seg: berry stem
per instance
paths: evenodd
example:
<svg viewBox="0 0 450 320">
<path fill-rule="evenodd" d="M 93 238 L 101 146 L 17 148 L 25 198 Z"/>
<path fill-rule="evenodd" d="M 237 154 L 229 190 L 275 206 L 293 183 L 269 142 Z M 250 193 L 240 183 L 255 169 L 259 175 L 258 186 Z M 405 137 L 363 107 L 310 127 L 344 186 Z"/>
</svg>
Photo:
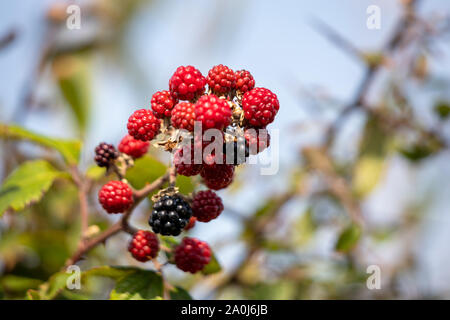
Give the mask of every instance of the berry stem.
<svg viewBox="0 0 450 320">
<path fill-rule="evenodd" d="M 161 264 L 156 258 L 154 259 L 152 259 L 152 261 L 154 265 L 156 270 L 161 276 L 163 283 L 163 299 L 166 300 L 171 300 L 170 294 L 170 290 L 174 289 L 173 288 L 173 286 L 169 283 L 168 283 L 163 275 L 162 267 L 165 265 Z"/>
<path fill-rule="evenodd" d="M 172 166 L 169 169 L 169 187 L 175 187 L 176 181 L 177 172 L 176 171 L 175 165 L 172 162 Z"/>
</svg>

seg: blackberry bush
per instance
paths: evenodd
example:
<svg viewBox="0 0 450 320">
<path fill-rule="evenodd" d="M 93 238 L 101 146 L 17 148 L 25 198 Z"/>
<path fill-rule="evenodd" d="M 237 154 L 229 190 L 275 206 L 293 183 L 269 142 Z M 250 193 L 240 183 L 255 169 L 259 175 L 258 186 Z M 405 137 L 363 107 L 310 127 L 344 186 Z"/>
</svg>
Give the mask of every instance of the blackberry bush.
<svg viewBox="0 0 450 320">
<path fill-rule="evenodd" d="M 35 190 L 34 182 L 43 184 L 44 191 L 50 187 L 55 177 L 67 178 L 77 186 L 81 213 L 80 234 L 80 240 L 76 250 L 66 262 L 67 267 L 73 265 L 85 257 L 89 251 L 120 232 L 127 232 L 132 240 L 122 246 L 136 262 L 152 263 L 157 272 L 134 268 L 100 267 L 108 276 L 113 275 L 119 277 L 122 284 L 128 284 L 128 276 L 141 279 L 141 273 L 152 273 L 150 277 L 163 277 L 162 269 L 166 263 L 172 263 L 185 272 L 195 273 L 201 271 L 209 264 L 207 273 L 220 272 L 220 265 L 206 242 L 193 238 L 175 238 L 192 229 L 197 222 L 206 223 L 219 218 L 224 210 L 224 204 L 220 196 L 214 191 L 228 187 L 233 181 L 236 166 L 243 164 L 250 155 L 249 146 L 254 145 L 260 146 L 260 137 L 251 135 L 247 130 L 263 127 L 272 122 L 279 107 L 277 98 L 270 90 L 254 87 L 254 79 L 248 71 L 235 72 L 227 66 L 217 65 L 210 69 L 206 78 L 194 66 L 180 66 L 169 80 L 169 88 L 154 93 L 147 107 L 134 110 L 121 129 L 126 133 L 116 146 L 103 142 L 96 146 L 94 160 L 98 167 L 94 166 L 85 173 L 81 173 L 77 165 L 78 144 L 70 141 L 46 141 L 45 146 L 53 145 L 60 152 L 67 163 L 60 167 L 70 168 L 64 174 L 50 164 L 36 163 L 39 175 L 33 176 L 27 171 L 18 175 L 21 179 L 10 186 L 5 193 L 23 189 L 29 190 L 30 198 L 12 203 L 12 207 L 36 201 L 42 190 Z M 89 225 L 95 219 L 89 215 L 97 211 L 88 207 L 90 199 L 87 194 L 98 181 L 103 181 L 97 195 L 97 200 L 103 210 L 110 214 L 122 213 L 110 227 L 103 231 L 101 224 Z M 142 209 L 150 230 L 138 229 L 129 221 L 137 206 Z M 173 153 L 173 159 L 168 166 L 155 159 L 156 149 Z M 15 134 L 40 141 L 44 138 L 19 131 Z M 150 199 L 149 212 L 140 203 Z M 164 290 L 174 291 L 169 284 Z M 164 264 L 157 260 L 162 256 Z M 189 183 L 181 184 L 187 178 Z M 209 190 L 200 190 L 206 186 Z M 30 296 L 37 295 L 31 291 Z"/>
</svg>

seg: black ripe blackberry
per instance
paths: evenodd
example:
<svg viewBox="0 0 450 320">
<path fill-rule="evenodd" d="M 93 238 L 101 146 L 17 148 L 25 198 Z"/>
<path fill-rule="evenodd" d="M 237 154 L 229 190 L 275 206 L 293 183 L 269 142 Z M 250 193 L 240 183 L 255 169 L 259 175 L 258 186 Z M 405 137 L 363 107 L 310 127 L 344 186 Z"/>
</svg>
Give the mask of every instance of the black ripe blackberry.
<svg viewBox="0 0 450 320">
<path fill-rule="evenodd" d="M 118 157 L 118 153 L 113 145 L 102 142 L 95 149 L 95 157 L 94 159 L 98 166 L 103 167 L 108 167 L 110 163 Z"/>
<path fill-rule="evenodd" d="M 229 142 L 224 143 L 223 147 L 223 151 L 225 155 L 224 159 L 226 159 L 225 162 L 227 164 L 239 165 L 244 163 L 249 156 L 249 147 L 247 141 L 244 137 L 237 137 L 237 141 Z"/>
<path fill-rule="evenodd" d="M 163 235 L 169 235 L 176 236 L 180 234 L 183 229 L 188 223 L 192 214 L 192 210 L 189 204 L 178 195 L 169 196 L 165 195 L 160 198 L 153 206 L 153 210 L 150 218 L 149 223 L 155 233 L 159 233 Z"/>
</svg>

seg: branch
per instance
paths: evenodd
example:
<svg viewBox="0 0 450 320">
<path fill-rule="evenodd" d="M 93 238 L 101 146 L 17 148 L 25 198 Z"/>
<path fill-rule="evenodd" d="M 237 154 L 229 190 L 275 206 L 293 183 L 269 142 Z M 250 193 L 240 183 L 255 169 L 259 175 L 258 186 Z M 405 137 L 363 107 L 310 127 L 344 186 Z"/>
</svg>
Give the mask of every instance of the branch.
<svg viewBox="0 0 450 320">
<path fill-rule="evenodd" d="M 320 33 L 329 40 L 329 41 L 333 43 L 338 47 L 355 57 L 359 60 L 363 60 L 364 56 L 353 44 L 342 36 L 337 32 L 330 26 L 323 21 L 317 18 L 314 18 L 311 23 L 314 29 Z"/>
<path fill-rule="evenodd" d="M 175 166 L 172 163 L 172 165 L 169 169 L 169 185 L 170 187 L 174 187 L 176 183 L 176 178 L 177 174 Z"/>
<path fill-rule="evenodd" d="M 364 107 L 366 101 L 366 97 L 376 76 L 378 71 L 382 65 L 382 61 L 396 49 L 401 43 L 407 31 L 415 21 L 414 14 L 414 10 L 419 0 L 410 0 L 405 5 L 405 12 L 394 30 L 392 35 L 383 48 L 381 52 L 381 59 L 376 62 L 377 63 L 369 62 L 366 58 L 367 68 L 363 78 L 361 81 L 354 98 L 341 112 L 331 126 L 327 130 L 325 138 L 325 145 L 328 149 L 333 144 L 336 132 L 338 130 L 345 119 L 350 113 L 360 107 Z"/>
<path fill-rule="evenodd" d="M 353 221 L 359 225 L 362 225 L 362 214 L 358 202 L 353 197 L 351 189 L 346 180 L 337 173 L 330 158 L 326 149 L 312 147 L 302 149 L 304 156 L 310 167 L 322 173 L 325 177 L 329 188 L 333 195 L 338 198 L 350 216 Z"/>
</svg>

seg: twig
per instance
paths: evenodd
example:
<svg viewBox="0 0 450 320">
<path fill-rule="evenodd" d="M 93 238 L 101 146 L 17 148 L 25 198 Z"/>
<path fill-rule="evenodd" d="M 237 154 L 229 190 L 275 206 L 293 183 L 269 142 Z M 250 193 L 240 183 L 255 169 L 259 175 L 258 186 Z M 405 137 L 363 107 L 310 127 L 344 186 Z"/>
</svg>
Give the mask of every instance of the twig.
<svg viewBox="0 0 450 320">
<path fill-rule="evenodd" d="M 336 133 L 347 116 L 353 111 L 360 107 L 364 107 L 366 102 L 366 97 L 369 91 L 377 73 L 381 66 L 380 60 L 378 63 L 368 63 L 366 71 L 353 99 L 341 112 L 333 123 L 328 129 L 325 135 L 325 145 L 328 149 L 333 144 Z M 410 0 L 406 5 L 404 14 L 397 25 L 391 37 L 387 42 L 381 52 L 382 59 L 384 59 L 395 50 L 397 46 L 401 43 L 406 32 L 410 28 L 411 24 L 415 21 L 413 11 L 419 0 Z"/>
<path fill-rule="evenodd" d="M 122 230 L 122 222 L 120 221 L 115 224 L 105 231 L 99 235 L 91 239 L 84 242 L 73 255 L 73 256 L 66 261 L 65 265 L 66 267 L 72 265 L 81 259 L 84 255 L 86 253 L 101 243 L 105 242 L 108 238 Z"/>
<path fill-rule="evenodd" d="M 353 197 L 351 189 L 346 180 L 337 173 L 326 149 L 322 148 L 308 147 L 303 149 L 303 153 L 310 167 L 322 173 L 332 194 L 338 198 L 354 222 L 362 226 L 362 213 L 358 203 Z"/>
<path fill-rule="evenodd" d="M 316 17 L 312 19 L 311 24 L 314 28 L 328 39 L 333 43 L 351 55 L 359 59 L 359 60 L 363 60 L 364 56 L 353 44 L 338 33 L 331 27 L 323 21 Z"/>
<path fill-rule="evenodd" d="M 153 182 L 152 183 L 147 185 L 143 188 L 142 189 L 135 192 L 135 197 L 141 199 L 149 195 L 150 193 L 159 188 L 165 183 L 168 181 L 169 177 L 169 173 L 166 173 L 158 179 Z"/>
<path fill-rule="evenodd" d="M 4 49 L 5 48 L 9 45 L 15 40 L 17 36 L 17 32 L 14 30 L 12 30 L 10 31 L 2 37 L 0 39 L 0 50 Z"/>
<path fill-rule="evenodd" d="M 170 293 L 170 292 L 173 288 L 173 286 L 169 283 L 166 280 L 163 274 L 163 270 L 162 269 L 163 265 L 156 260 L 158 259 L 153 259 L 152 261 L 157 271 L 161 276 L 163 283 L 163 299 L 166 300 L 171 300 Z"/>
<path fill-rule="evenodd" d="M 175 166 L 172 163 L 172 165 L 169 169 L 169 185 L 170 187 L 174 187 L 176 183 L 176 175 L 177 175 Z"/>
</svg>

